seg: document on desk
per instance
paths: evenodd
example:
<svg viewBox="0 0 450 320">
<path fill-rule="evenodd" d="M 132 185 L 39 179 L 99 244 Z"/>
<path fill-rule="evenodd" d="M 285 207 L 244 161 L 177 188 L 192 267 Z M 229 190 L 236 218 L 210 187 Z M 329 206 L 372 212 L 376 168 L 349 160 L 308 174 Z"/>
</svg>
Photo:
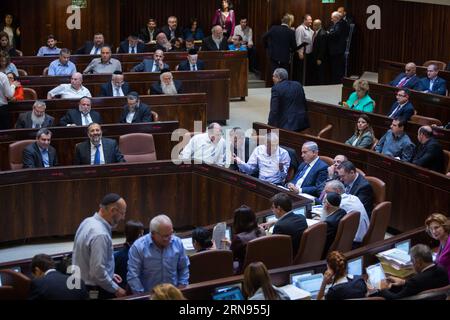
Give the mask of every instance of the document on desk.
<svg viewBox="0 0 450 320">
<path fill-rule="evenodd" d="M 299 288 L 294 285 L 290 284 L 284 286 L 279 288 L 280 289 L 284 291 L 290 298 L 292 300 L 310 300 L 311 298 L 311 293 L 305 290 Z"/>
<path fill-rule="evenodd" d="M 186 251 L 190 251 L 194 250 L 193 244 L 192 242 L 192 238 L 184 238 L 182 239 L 181 239 L 183 246 Z"/>
<path fill-rule="evenodd" d="M 309 227 L 316 224 L 316 223 L 320 222 L 320 220 L 308 219 L 306 219 L 308 227 Z"/>
</svg>

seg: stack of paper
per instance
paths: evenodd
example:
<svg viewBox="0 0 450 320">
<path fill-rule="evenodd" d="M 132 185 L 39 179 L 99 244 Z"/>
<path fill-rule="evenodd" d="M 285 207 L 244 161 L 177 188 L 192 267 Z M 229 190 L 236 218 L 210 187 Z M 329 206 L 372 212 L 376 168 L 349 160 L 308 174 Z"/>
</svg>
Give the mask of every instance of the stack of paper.
<svg viewBox="0 0 450 320">
<path fill-rule="evenodd" d="M 302 289 L 299 288 L 294 285 L 290 284 L 284 286 L 279 288 L 280 289 L 281 289 L 289 296 L 291 300 L 310 300 L 311 298 L 311 293 Z"/>
<path fill-rule="evenodd" d="M 382 265 L 385 272 L 391 275 L 402 278 L 406 278 L 415 273 L 413 268 L 411 259 L 409 254 L 399 249 L 395 248 L 382 252 L 378 253 L 377 255 Z"/>
</svg>

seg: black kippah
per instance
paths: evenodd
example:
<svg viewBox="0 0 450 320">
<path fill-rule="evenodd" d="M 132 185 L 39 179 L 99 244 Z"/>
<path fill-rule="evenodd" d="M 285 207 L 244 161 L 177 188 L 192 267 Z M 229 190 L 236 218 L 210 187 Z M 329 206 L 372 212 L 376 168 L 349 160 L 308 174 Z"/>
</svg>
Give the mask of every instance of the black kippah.
<svg viewBox="0 0 450 320">
<path fill-rule="evenodd" d="M 108 205 L 116 202 L 121 199 L 121 195 L 120 197 L 119 195 L 114 193 L 110 193 L 105 196 L 104 197 L 101 203 L 102 206 L 108 206 Z"/>
<path fill-rule="evenodd" d="M 334 192 L 329 192 L 331 193 L 327 193 L 326 199 L 329 204 L 335 207 L 339 207 L 341 202 L 341 196 L 338 194 Z"/>
<path fill-rule="evenodd" d="M 198 53 L 197 49 L 193 48 L 191 48 L 190 50 L 189 48 L 188 54 L 190 55 L 194 55 L 198 54 Z"/>
<path fill-rule="evenodd" d="M 171 72 L 170 69 L 166 68 L 164 68 L 159 72 L 162 74 L 167 72 Z"/>
</svg>

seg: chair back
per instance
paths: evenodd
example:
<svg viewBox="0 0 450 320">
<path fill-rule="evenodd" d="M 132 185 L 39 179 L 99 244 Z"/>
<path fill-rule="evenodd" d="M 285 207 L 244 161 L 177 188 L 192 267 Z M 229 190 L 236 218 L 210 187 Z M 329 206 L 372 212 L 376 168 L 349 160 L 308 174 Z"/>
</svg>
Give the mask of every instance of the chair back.
<svg viewBox="0 0 450 320">
<path fill-rule="evenodd" d="M 385 201 L 386 197 L 386 186 L 384 182 L 378 178 L 371 176 L 366 176 L 365 178 L 370 184 L 373 190 L 374 196 L 374 206 Z"/>
<path fill-rule="evenodd" d="M 357 168 L 356 167 L 356 171 L 361 175 L 364 177 L 366 176 L 365 171 L 364 173 L 361 169 Z"/>
<path fill-rule="evenodd" d="M 426 67 L 427 67 L 432 64 L 435 64 L 437 66 L 439 70 L 445 70 L 446 68 L 446 63 L 442 61 L 436 60 L 429 60 L 425 62 L 424 62 L 423 66 Z"/>
<path fill-rule="evenodd" d="M 333 126 L 330 124 L 329 124 L 321 130 L 320 131 L 317 136 L 318 138 L 331 139 L 331 135 Z"/>
<path fill-rule="evenodd" d="M 189 270 L 190 268 L 189 280 L 190 284 L 195 283 L 233 276 L 233 253 L 229 250 L 209 250 L 196 253 L 189 257 L 190 263 Z"/>
<path fill-rule="evenodd" d="M 17 69 L 18 71 L 19 77 L 28 76 L 27 70 L 26 72 L 24 69 L 17 68 L 19 69 Z"/>
<path fill-rule="evenodd" d="M 289 266 L 292 265 L 292 259 L 293 253 L 291 237 L 286 235 L 277 235 L 265 236 L 254 239 L 248 242 L 247 247 L 243 271 L 250 263 L 260 261 L 266 265 L 267 269 L 271 269 Z"/>
<path fill-rule="evenodd" d="M 374 141 L 370 149 L 370 150 L 374 151 L 377 144 L 378 144 L 379 140 L 378 139 L 374 137 Z"/>
<path fill-rule="evenodd" d="M 25 147 L 26 147 L 35 141 L 36 140 L 23 140 L 21 141 L 17 141 L 9 145 L 9 159 L 10 169 L 13 170 L 18 170 L 23 168 L 23 151 Z"/>
<path fill-rule="evenodd" d="M 158 122 L 159 120 L 159 116 L 157 112 L 153 111 L 151 111 L 152 116 L 153 120 L 153 122 Z"/>
<path fill-rule="evenodd" d="M 410 121 L 416 123 L 417 123 L 423 126 L 426 125 L 430 125 L 442 126 L 442 125 L 441 121 L 435 118 L 428 117 L 417 115 L 413 115 Z"/>
<path fill-rule="evenodd" d="M 324 161 L 328 166 L 330 166 L 334 164 L 334 160 L 330 157 L 326 156 L 319 156 L 320 160 Z"/>
<path fill-rule="evenodd" d="M 302 235 L 298 251 L 293 263 L 295 265 L 307 263 L 321 260 L 321 256 L 324 249 L 326 243 L 326 239 L 327 225 L 325 222 L 319 222 L 305 229 Z"/>
<path fill-rule="evenodd" d="M 334 251 L 336 250 L 344 253 L 350 251 L 351 251 L 353 242 L 359 225 L 360 212 L 355 211 L 351 211 L 344 216 L 340 221 L 338 227 L 335 239 L 329 248 L 328 252 Z"/>
<path fill-rule="evenodd" d="M 28 298 L 30 290 L 31 279 L 21 273 L 11 270 L 7 269 L 5 270 L 0 270 L 0 276 L 2 281 L 2 285 L 8 286 L 12 287 L 12 290 L 8 290 L 10 294 L 10 300 L 24 300 Z"/>
<path fill-rule="evenodd" d="M 413 296 L 407 297 L 400 299 L 401 300 L 447 300 L 450 295 L 450 285 L 447 285 L 447 286 L 439 288 L 431 289 L 420 292 L 420 293 Z"/>
<path fill-rule="evenodd" d="M 24 100 L 37 100 L 38 97 L 36 91 L 34 89 L 30 88 L 25 88 L 24 86 L 23 90 L 24 94 Z"/>
<path fill-rule="evenodd" d="M 142 162 L 149 162 L 156 161 L 157 157 L 155 147 L 153 136 L 151 134 L 139 133 L 132 133 L 130 134 L 122 135 L 119 139 L 119 148 L 123 155 L 126 161 L 131 163 Z"/>
<path fill-rule="evenodd" d="M 382 202 L 377 205 L 372 211 L 369 227 L 366 234 L 363 239 L 362 244 L 364 246 L 368 245 L 375 242 L 384 240 L 385 234 L 387 230 L 390 220 L 392 204 L 391 202 Z"/>
<path fill-rule="evenodd" d="M 44 76 L 48 76 L 49 67 L 47 67 L 43 69 L 42 75 Z"/>
<path fill-rule="evenodd" d="M 445 173 L 450 172 L 450 151 L 446 150 L 443 150 L 444 154 L 444 160 L 445 166 L 444 164 L 445 171 L 444 171 Z"/>
</svg>

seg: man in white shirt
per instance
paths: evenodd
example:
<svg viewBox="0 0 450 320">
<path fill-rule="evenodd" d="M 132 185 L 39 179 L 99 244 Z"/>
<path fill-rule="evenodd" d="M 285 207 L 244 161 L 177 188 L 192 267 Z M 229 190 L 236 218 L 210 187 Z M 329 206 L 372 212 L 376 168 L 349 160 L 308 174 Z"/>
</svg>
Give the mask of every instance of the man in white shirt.
<svg viewBox="0 0 450 320">
<path fill-rule="evenodd" d="M 308 67 L 312 59 L 311 55 L 313 47 L 312 44 L 312 40 L 314 32 L 311 27 L 313 21 L 311 15 L 306 14 L 303 20 L 303 24 L 298 27 L 295 32 L 297 48 L 298 48 L 299 68 L 296 69 L 300 71 L 299 72 L 297 78 L 303 85 L 309 84 L 309 76 Z M 305 46 L 300 47 L 303 43 Z M 305 78 L 308 76 L 308 79 Z"/>
<path fill-rule="evenodd" d="M 252 38 L 252 30 L 253 29 L 248 26 L 248 20 L 245 16 L 240 19 L 240 24 L 235 27 L 234 31 L 234 35 L 240 35 L 242 38 L 242 42 L 247 48 L 249 63 L 249 68 L 250 72 L 255 72 L 256 70 L 256 52 L 254 46 L 253 48 L 254 44 Z"/>
<path fill-rule="evenodd" d="M 12 98 L 14 96 L 14 92 L 13 88 L 10 83 L 8 77 L 2 72 L 0 72 L 0 130 L 9 128 L 9 114 L 7 108 L 8 102 L 8 98 Z"/>
<path fill-rule="evenodd" d="M 215 164 L 223 167 L 225 163 L 225 141 L 223 138 L 222 129 L 220 125 L 214 122 L 209 125 L 206 133 L 198 134 L 192 137 L 187 145 L 182 150 L 179 157 L 184 162 L 191 163 L 191 159 L 195 161 L 194 163 L 200 163 L 204 162 L 210 164 Z"/>
<path fill-rule="evenodd" d="M 77 72 L 72 75 L 70 84 L 62 84 L 49 91 L 46 98 L 50 100 L 55 98 L 55 96 L 59 96 L 63 99 L 79 99 L 83 97 L 91 97 L 91 93 L 87 88 L 82 85 L 83 77 L 81 73 Z"/>
</svg>

